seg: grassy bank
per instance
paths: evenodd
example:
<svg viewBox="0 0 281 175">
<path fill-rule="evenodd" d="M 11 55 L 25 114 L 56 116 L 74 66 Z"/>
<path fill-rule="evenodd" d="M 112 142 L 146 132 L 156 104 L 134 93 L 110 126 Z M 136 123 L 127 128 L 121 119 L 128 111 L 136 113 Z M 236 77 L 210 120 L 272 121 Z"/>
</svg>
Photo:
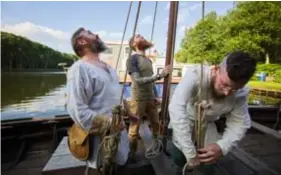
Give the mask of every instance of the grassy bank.
<svg viewBox="0 0 281 175">
<path fill-rule="evenodd" d="M 263 89 L 272 90 L 276 90 L 281 91 L 281 83 L 269 82 L 253 81 L 251 81 L 247 84 L 252 88 Z"/>
</svg>

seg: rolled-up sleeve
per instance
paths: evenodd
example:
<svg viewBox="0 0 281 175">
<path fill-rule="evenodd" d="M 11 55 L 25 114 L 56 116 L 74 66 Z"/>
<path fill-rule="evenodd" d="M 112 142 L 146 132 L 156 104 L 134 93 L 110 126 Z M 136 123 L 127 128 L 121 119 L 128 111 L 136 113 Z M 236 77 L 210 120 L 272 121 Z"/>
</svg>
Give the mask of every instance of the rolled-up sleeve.
<svg viewBox="0 0 281 175">
<path fill-rule="evenodd" d="M 173 133 L 173 139 L 180 147 L 187 160 L 187 161 L 192 158 L 196 156 L 196 150 L 193 142 L 192 141 L 192 131 L 190 127 L 190 120 L 188 116 L 187 115 L 187 110 L 186 112 L 188 102 L 191 98 L 194 93 L 195 86 L 196 82 L 196 77 L 193 69 L 189 69 L 191 70 L 187 70 L 182 80 L 177 86 L 175 90 L 169 106 L 170 122 L 171 127 L 172 125 Z"/>
<path fill-rule="evenodd" d="M 84 70 L 78 65 L 74 67 L 73 67 L 69 73 L 68 71 L 67 82 L 67 109 L 72 119 L 78 124 L 85 129 L 89 130 L 91 128 L 93 117 L 97 115 L 97 113 L 88 106 L 89 102 L 93 95 L 94 78 L 90 79 L 92 80 L 86 78 L 86 74 Z"/>
<path fill-rule="evenodd" d="M 237 144 L 237 142 L 241 140 L 245 135 L 247 131 L 251 126 L 251 119 L 248 111 L 247 98 L 247 97 L 249 93 L 249 89 L 248 88 L 244 88 L 240 93 L 236 95 L 236 98 L 234 107 L 227 117 L 226 122 L 226 128 L 223 134 L 223 138 L 216 143 L 221 147 L 223 154 L 224 155 L 225 155 L 229 152 L 231 148 Z"/>
</svg>

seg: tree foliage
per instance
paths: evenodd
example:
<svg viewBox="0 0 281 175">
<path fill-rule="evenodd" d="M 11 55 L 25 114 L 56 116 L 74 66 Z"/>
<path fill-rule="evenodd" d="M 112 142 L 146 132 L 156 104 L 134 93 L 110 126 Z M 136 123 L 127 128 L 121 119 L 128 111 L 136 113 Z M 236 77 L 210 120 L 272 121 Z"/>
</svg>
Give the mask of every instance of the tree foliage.
<svg viewBox="0 0 281 175">
<path fill-rule="evenodd" d="M 177 54 L 176 52 L 176 57 L 177 61 L 189 63 L 198 63 L 203 59 L 212 64 L 218 63 L 227 53 L 236 50 L 242 50 L 247 51 L 254 55 L 258 60 L 264 63 L 267 55 L 272 63 L 281 63 L 281 2 L 239 2 L 236 8 L 231 10 L 224 16 L 217 16 L 215 12 L 212 12 L 205 16 L 204 20 L 199 21 L 196 26 L 186 31 L 185 36 L 182 40 L 181 48 Z"/>
<path fill-rule="evenodd" d="M 68 65 L 72 64 L 75 59 L 78 59 L 75 55 L 64 53 L 58 52 L 53 49 L 39 43 L 30 40 L 24 37 L 19 36 L 9 33 L 5 32 L 1 32 L 1 54 L 2 64 L 1 68 L 6 70 L 17 69 L 44 69 L 49 68 L 54 69 L 59 68 L 57 63 L 64 62 L 68 64 Z"/>
</svg>

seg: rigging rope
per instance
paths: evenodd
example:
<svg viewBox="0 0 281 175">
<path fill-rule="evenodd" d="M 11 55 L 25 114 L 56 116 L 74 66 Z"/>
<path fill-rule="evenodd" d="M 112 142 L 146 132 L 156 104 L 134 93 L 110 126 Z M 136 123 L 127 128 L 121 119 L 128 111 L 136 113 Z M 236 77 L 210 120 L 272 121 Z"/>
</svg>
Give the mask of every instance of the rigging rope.
<svg viewBox="0 0 281 175">
<path fill-rule="evenodd" d="M 117 60 L 116 66 L 115 69 L 117 71 L 120 58 L 122 52 L 123 44 L 125 36 L 128 23 L 130 15 L 132 5 L 133 1 L 130 2 L 130 3 L 128 12 L 126 20 L 125 25 L 123 32 L 122 41 L 121 39 L 121 44 L 118 55 Z"/>
<path fill-rule="evenodd" d="M 151 35 L 150 42 L 152 42 L 153 41 L 154 31 L 156 18 L 157 12 L 158 1 L 155 2 L 154 15 L 152 27 Z M 149 52 L 149 56 L 151 52 L 151 51 L 150 49 Z"/>
</svg>

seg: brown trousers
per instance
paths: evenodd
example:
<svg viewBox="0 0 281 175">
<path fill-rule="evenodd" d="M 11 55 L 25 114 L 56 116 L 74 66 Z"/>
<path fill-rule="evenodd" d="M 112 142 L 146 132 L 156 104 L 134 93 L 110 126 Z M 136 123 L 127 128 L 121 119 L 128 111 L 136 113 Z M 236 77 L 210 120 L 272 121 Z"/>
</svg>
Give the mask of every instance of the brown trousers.
<svg viewBox="0 0 281 175">
<path fill-rule="evenodd" d="M 131 101 L 131 103 L 130 105 L 132 113 L 140 117 L 141 120 L 138 121 L 131 121 L 129 128 L 129 132 L 130 148 L 132 152 L 136 151 L 137 147 L 137 141 L 139 133 L 139 127 L 143 118 L 146 117 L 149 121 L 151 125 L 151 129 L 154 137 L 158 135 L 159 127 L 159 116 L 158 112 L 157 107 L 154 102 L 154 100 L 150 100 L 148 101 Z"/>
</svg>

